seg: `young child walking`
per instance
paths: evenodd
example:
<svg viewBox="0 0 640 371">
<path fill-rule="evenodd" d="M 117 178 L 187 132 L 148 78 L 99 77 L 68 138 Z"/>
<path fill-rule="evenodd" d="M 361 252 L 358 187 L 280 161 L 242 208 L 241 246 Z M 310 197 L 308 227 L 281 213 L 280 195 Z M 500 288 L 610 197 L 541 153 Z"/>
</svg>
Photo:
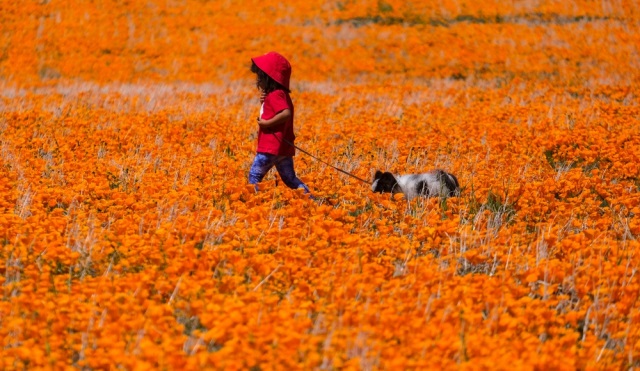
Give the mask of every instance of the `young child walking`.
<svg viewBox="0 0 640 371">
<path fill-rule="evenodd" d="M 257 183 L 261 182 L 264 177 L 271 168 L 275 166 L 281 179 L 289 188 L 296 189 L 303 188 L 305 193 L 309 193 L 309 188 L 295 175 L 293 160 L 295 149 L 293 145 L 295 138 L 293 125 L 294 121 L 294 108 L 290 95 L 289 85 L 291 73 L 291 66 L 286 58 L 275 52 L 270 52 L 261 56 L 252 58 L 251 72 L 256 73 L 256 84 L 261 93 L 260 99 L 262 104 L 257 121 L 259 126 L 257 152 L 249 173 L 249 183 L 255 185 L 256 192 L 258 189 Z"/>
</svg>

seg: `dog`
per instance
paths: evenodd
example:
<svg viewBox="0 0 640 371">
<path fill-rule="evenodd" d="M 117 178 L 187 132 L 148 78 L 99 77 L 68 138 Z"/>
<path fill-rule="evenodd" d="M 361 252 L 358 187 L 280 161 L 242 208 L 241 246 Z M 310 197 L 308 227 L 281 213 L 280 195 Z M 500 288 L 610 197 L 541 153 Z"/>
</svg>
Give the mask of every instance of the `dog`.
<svg viewBox="0 0 640 371">
<path fill-rule="evenodd" d="M 460 189 L 457 178 L 453 175 L 442 170 L 439 169 L 419 174 L 395 175 L 389 172 L 376 171 L 372 185 L 372 191 L 379 193 L 403 193 L 408 201 L 418 196 L 431 197 L 454 197 L 459 195 Z"/>
</svg>

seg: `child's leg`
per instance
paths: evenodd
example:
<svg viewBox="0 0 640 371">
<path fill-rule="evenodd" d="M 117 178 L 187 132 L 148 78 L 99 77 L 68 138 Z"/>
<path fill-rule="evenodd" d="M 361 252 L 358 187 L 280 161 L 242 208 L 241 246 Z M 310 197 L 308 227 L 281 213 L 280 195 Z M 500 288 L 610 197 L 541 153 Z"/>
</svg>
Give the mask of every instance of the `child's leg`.
<svg viewBox="0 0 640 371">
<path fill-rule="evenodd" d="M 268 154 L 262 153 L 257 153 L 255 157 L 252 165 L 249 172 L 249 184 L 256 184 L 262 181 L 262 180 L 269 170 L 273 167 L 275 158 L 276 156 Z M 256 190 L 258 190 L 257 187 L 256 185 Z"/>
<path fill-rule="evenodd" d="M 296 175 L 294 170 L 293 161 L 293 157 L 286 157 L 280 156 L 276 162 L 276 168 L 281 178 L 286 185 L 290 188 L 294 189 L 303 188 L 305 191 L 305 193 L 309 193 L 309 189 Z"/>
</svg>

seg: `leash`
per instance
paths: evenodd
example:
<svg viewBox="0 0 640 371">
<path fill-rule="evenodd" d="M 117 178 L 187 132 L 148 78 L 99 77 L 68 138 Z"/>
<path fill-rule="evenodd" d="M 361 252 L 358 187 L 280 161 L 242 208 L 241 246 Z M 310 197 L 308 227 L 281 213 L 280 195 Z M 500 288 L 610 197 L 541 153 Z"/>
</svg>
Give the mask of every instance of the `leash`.
<svg viewBox="0 0 640 371">
<path fill-rule="evenodd" d="M 271 133 L 276 137 L 276 139 L 282 143 L 282 141 L 295 148 L 303 153 L 324 164 L 340 172 L 360 181 L 367 184 L 372 184 L 372 183 L 346 171 L 335 166 L 313 155 L 307 151 L 297 146 L 284 138 L 280 139 L 275 133 Z"/>
</svg>

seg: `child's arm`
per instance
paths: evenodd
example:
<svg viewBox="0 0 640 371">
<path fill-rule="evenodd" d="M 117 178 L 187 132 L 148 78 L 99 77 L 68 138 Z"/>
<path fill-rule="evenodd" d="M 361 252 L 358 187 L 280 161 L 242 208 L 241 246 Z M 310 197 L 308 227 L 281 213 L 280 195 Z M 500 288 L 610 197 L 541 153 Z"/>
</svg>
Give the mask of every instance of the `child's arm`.
<svg viewBox="0 0 640 371">
<path fill-rule="evenodd" d="M 270 119 L 266 120 L 262 119 L 263 118 L 258 117 L 258 124 L 263 128 L 268 128 L 276 126 L 281 124 L 285 122 L 290 119 L 292 114 L 290 109 L 284 109 L 276 114 L 275 116 Z"/>
</svg>

